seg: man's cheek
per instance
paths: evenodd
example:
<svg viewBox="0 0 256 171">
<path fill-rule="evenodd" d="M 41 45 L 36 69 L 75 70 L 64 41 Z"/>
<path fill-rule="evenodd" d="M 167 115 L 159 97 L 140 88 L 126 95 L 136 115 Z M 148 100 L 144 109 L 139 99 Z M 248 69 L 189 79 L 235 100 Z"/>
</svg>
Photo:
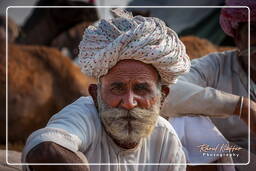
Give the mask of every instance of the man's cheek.
<svg viewBox="0 0 256 171">
<path fill-rule="evenodd" d="M 111 95 L 102 95 L 102 99 L 104 103 L 113 108 L 118 107 L 121 101 L 121 98 L 119 96 Z"/>
</svg>

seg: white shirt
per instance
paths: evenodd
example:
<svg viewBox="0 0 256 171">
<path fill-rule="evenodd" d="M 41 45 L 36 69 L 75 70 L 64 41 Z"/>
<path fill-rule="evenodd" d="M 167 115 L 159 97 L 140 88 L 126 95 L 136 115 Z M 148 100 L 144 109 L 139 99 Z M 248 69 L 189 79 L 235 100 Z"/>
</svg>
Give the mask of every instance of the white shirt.
<svg viewBox="0 0 256 171">
<path fill-rule="evenodd" d="M 80 97 L 78 100 L 64 108 L 50 119 L 46 127 L 35 132 L 29 137 L 25 146 L 22 157 L 22 161 L 25 162 L 26 155 L 31 149 L 40 143 L 46 141 L 52 141 L 74 152 L 81 151 L 85 156 L 90 164 L 97 163 L 153 163 L 157 164 L 162 163 L 168 164 L 173 163 L 181 163 L 184 164 L 179 166 L 171 165 L 167 166 L 151 165 L 118 165 L 90 166 L 91 170 L 96 171 L 140 171 L 153 171 L 186 170 L 185 162 L 186 164 L 185 156 L 180 142 L 172 126 L 164 118 L 159 117 L 155 127 L 151 135 L 144 139 L 142 139 L 138 146 L 133 149 L 126 150 L 118 147 L 106 133 L 102 125 L 97 111 L 91 97 Z"/>
<path fill-rule="evenodd" d="M 228 151 L 220 150 L 222 145 L 229 145 L 228 141 L 227 141 L 208 117 L 193 117 L 185 116 L 183 117 L 178 117 L 170 118 L 169 122 L 170 122 L 177 132 L 181 142 L 184 147 L 184 149 L 188 163 L 210 163 L 220 159 L 221 158 L 225 158 L 226 163 L 233 163 L 230 157 L 225 156 L 232 154 Z M 209 145 L 209 147 L 217 148 L 216 152 L 215 150 L 204 151 L 202 149 L 204 145 Z M 224 162 L 223 160 L 218 162 Z"/>
</svg>

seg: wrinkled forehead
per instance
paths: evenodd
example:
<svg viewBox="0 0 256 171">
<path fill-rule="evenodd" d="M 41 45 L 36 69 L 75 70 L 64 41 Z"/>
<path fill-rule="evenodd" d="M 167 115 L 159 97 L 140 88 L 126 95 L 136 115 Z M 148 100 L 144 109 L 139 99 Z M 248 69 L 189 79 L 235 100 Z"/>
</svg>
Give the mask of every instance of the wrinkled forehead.
<svg viewBox="0 0 256 171">
<path fill-rule="evenodd" d="M 101 81 L 109 81 L 113 82 L 114 81 L 123 82 L 127 82 L 131 81 L 136 82 L 151 82 L 156 83 L 160 82 L 160 77 L 158 72 L 152 65 L 144 63 L 140 61 L 136 60 L 126 59 L 127 60 L 122 60 L 118 62 L 115 66 L 110 69 L 107 74 L 102 77 L 101 76 Z"/>
</svg>

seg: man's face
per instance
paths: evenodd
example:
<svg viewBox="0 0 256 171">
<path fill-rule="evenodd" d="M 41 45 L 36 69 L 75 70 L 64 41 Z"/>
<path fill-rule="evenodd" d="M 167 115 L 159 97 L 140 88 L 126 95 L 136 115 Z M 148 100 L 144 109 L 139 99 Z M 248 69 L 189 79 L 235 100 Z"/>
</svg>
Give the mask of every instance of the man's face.
<svg viewBox="0 0 256 171">
<path fill-rule="evenodd" d="M 135 60 L 122 60 L 108 72 L 109 73 L 101 78 L 101 85 L 98 90 L 98 102 L 101 119 L 107 132 L 116 140 L 122 143 L 129 143 L 138 142 L 142 138 L 148 136 L 152 131 L 158 118 L 160 109 L 161 95 L 159 84 L 159 77 L 156 70 L 151 66 Z"/>
<path fill-rule="evenodd" d="M 238 48 L 242 51 L 248 48 L 248 23 L 240 23 L 238 29 L 236 30 L 235 31 L 234 39 L 236 44 Z M 256 46 L 256 22 L 251 22 L 250 27 L 250 42 L 249 46 Z"/>
<path fill-rule="evenodd" d="M 248 23 L 241 23 L 240 25 L 239 23 L 239 27 L 235 32 L 234 39 L 237 46 L 243 55 L 242 54 L 243 62 L 247 65 L 248 63 L 248 57 L 247 53 L 242 53 L 247 51 L 246 50 L 248 49 Z M 250 51 L 251 50 L 250 58 L 251 62 L 251 68 L 255 70 L 256 72 L 256 67 L 255 69 L 256 63 L 256 49 L 255 51 L 256 45 L 256 22 L 251 22 L 250 27 L 250 42 L 249 46 L 251 47 Z"/>
</svg>

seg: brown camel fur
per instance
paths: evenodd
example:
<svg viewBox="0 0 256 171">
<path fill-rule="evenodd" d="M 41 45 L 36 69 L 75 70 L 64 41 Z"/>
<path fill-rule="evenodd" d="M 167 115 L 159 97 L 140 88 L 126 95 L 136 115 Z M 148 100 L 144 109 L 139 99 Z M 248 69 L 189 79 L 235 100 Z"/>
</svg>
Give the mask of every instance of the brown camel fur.
<svg viewBox="0 0 256 171">
<path fill-rule="evenodd" d="M 45 126 L 50 117 L 66 105 L 72 102 L 81 96 L 84 96 L 88 95 L 87 90 L 88 85 L 92 80 L 81 73 L 79 68 L 73 64 L 70 59 L 62 55 L 57 49 L 40 46 L 24 46 L 10 44 L 8 50 L 9 53 L 8 58 L 8 134 L 9 142 L 25 141 L 29 134 L 35 130 Z M 1 86 L 5 84 L 5 79 L 3 79 L 5 75 L 4 64 L 5 60 L 3 60 L 4 56 L 3 50 L 1 47 L 1 61 L 0 66 Z M 5 90 L 1 88 L 1 102 L 5 97 Z M 3 119 L 1 119 L 0 123 L 1 130 L 4 130 L 5 123 Z M 5 136 L 3 132 L 1 132 L 0 138 L 1 142 L 4 142 Z M 2 105 L 1 108 L 1 118 L 4 118 L 5 113 Z"/>
<path fill-rule="evenodd" d="M 190 59 L 193 59 L 201 57 L 206 55 L 210 53 L 217 52 L 222 52 L 222 51 L 234 49 L 234 47 L 219 47 L 213 44 L 209 41 L 207 39 L 203 39 L 198 37 L 192 36 L 183 36 L 185 37 L 181 37 L 181 41 L 183 42 L 186 47 L 187 54 L 189 55 Z"/>
<path fill-rule="evenodd" d="M 54 47 L 59 48 L 57 49 L 63 50 L 64 47 L 70 54 L 67 54 L 67 56 L 69 56 L 73 59 L 77 57 L 78 55 L 79 50 L 78 49 L 79 44 L 82 39 L 84 32 L 85 28 L 86 28 L 93 23 L 91 22 L 83 22 L 79 24 L 78 24 L 70 29 L 64 32 L 63 32 L 56 37 L 55 37 L 51 43 L 51 46 Z"/>
<path fill-rule="evenodd" d="M 94 9 L 92 3 L 80 1 L 58 0 L 39 0 L 36 5 L 41 6 L 70 6 L 70 8 L 35 8 L 31 14 L 26 21 L 22 29 L 23 30 L 22 34 L 17 42 L 21 44 L 40 45 L 45 45 L 49 46 L 53 40 L 55 38 L 62 33 L 68 30 L 78 24 L 84 22 L 95 22 L 98 18 L 97 12 L 95 7 Z M 72 6 L 91 6 L 92 8 L 72 8 Z"/>
</svg>

